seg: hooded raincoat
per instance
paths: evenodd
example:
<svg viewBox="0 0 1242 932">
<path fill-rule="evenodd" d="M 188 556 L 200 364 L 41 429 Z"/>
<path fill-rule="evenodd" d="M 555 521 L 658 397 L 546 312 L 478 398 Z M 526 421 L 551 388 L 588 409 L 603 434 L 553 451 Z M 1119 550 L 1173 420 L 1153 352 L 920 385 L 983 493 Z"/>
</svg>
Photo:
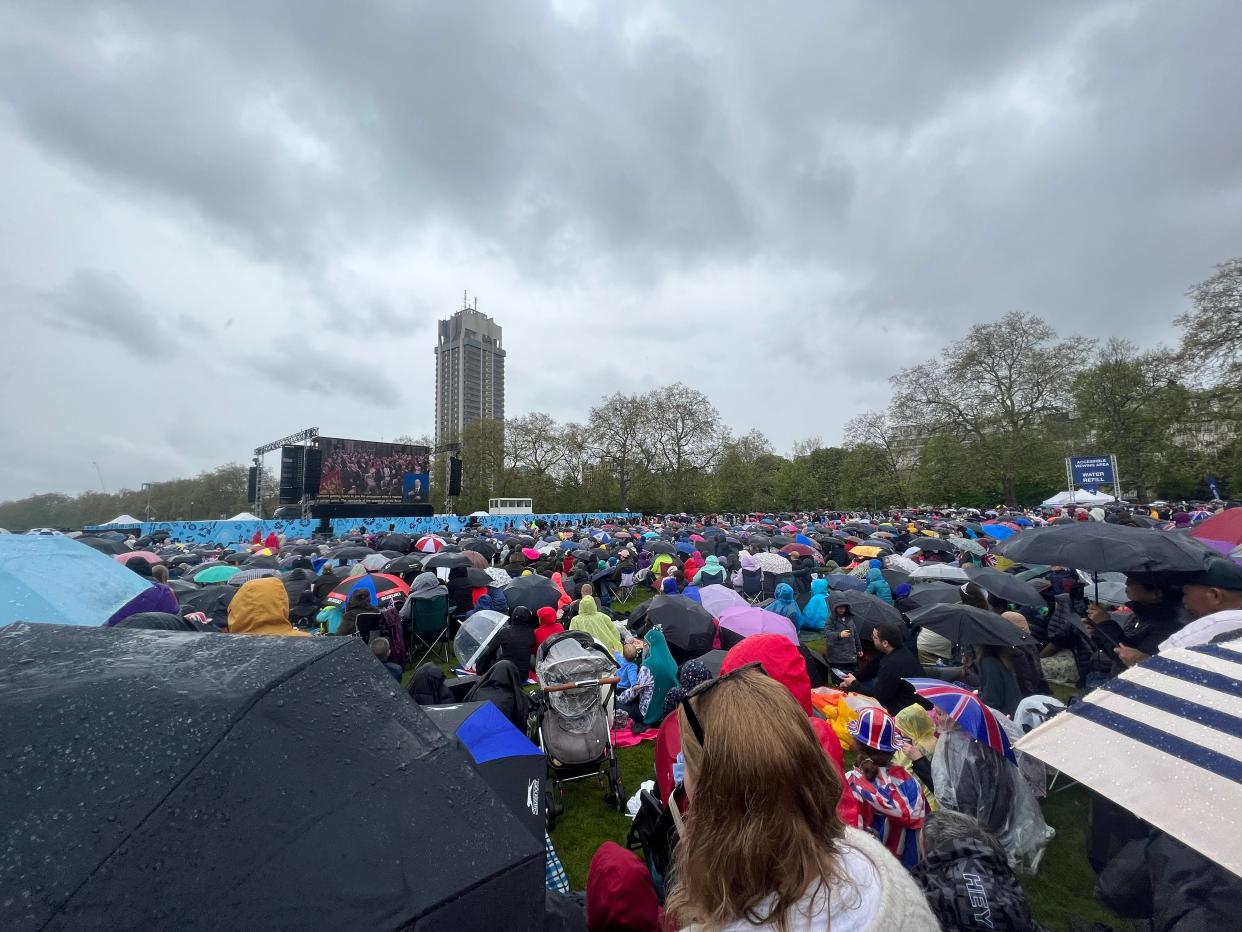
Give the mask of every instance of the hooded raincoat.
<svg viewBox="0 0 1242 932">
<path fill-rule="evenodd" d="M 229 633 L 245 635 L 310 636 L 307 632 L 300 631 L 291 624 L 288 617 L 288 597 L 284 586 L 278 577 L 268 577 L 249 581 L 242 585 L 230 603 L 228 611 Z"/>
<path fill-rule="evenodd" d="M 796 629 L 804 628 L 804 619 L 794 597 L 794 591 L 791 585 L 787 583 L 781 583 L 776 586 L 774 593 L 774 600 L 766 609 L 790 619 Z"/>
<path fill-rule="evenodd" d="M 880 569 L 873 567 L 868 570 L 866 593 L 893 604 L 893 595 L 890 586 L 883 576 Z"/>
<path fill-rule="evenodd" d="M 806 606 L 802 611 L 803 628 L 807 630 L 818 631 L 824 630 L 829 614 L 829 608 L 827 599 L 828 583 L 826 579 L 819 578 L 812 580 L 810 588 L 811 597 Z"/>
<path fill-rule="evenodd" d="M 612 653 L 620 651 L 622 646 L 619 632 L 611 617 L 600 611 L 593 596 L 585 596 L 580 600 L 578 613 L 572 620 L 568 629 L 587 632 L 598 642 L 603 645 Z"/>
</svg>

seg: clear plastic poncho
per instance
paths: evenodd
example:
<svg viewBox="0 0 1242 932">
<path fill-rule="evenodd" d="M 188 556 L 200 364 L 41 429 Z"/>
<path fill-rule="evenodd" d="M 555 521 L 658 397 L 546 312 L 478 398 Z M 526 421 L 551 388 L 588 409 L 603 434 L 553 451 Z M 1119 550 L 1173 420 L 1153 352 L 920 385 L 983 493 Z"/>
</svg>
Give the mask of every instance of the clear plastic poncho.
<svg viewBox="0 0 1242 932">
<path fill-rule="evenodd" d="M 941 724 L 943 731 L 937 742 L 931 764 L 936 797 L 942 806 L 974 817 L 996 837 L 1005 850 L 1011 867 L 1018 872 L 1031 875 L 1036 873 L 1046 846 L 1055 833 L 1046 823 L 1032 790 L 1018 767 L 1002 755 L 975 740 L 955 724 L 947 721 Z"/>
</svg>

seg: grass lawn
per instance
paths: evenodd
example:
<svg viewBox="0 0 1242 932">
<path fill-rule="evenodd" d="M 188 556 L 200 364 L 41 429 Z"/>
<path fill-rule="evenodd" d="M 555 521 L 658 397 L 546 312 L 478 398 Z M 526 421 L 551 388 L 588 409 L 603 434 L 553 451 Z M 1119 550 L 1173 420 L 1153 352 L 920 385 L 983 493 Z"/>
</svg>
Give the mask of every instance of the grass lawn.
<svg viewBox="0 0 1242 932">
<path fill-rule="evenodd" d="M 1129 930 L 1131 925 L 1102 907 L 1093 897 L 1095 876 L 1085 859 L 1085 832 L 1087 824 L 1087 795 L 1078 785 L 1063 790 L 1059 781 L 1057 790 L 1041 803 L 1044 816 L 1057 833 L 1046 852 L 1038 877 L 1021 879 L 1036 918 L 1050 930 L 1068 930 L 1071 917 L 1100 922 L 1117 930 Z M 584 889 L 590 860 L 601 842 L 611 839 L 624 845 L 630 820 L 604 804 L 605 782 L 586 780 L 565 785 L 565 810 L 551 836 L 575 890 Z M 631 797 L 643 781 L 653 779 L 654 742 L 647 742 L 618 752 L 626 794 Z M 650 595 L 638 592 L 630 603 L 613 606 L 628 611 Z"/>
</svg>

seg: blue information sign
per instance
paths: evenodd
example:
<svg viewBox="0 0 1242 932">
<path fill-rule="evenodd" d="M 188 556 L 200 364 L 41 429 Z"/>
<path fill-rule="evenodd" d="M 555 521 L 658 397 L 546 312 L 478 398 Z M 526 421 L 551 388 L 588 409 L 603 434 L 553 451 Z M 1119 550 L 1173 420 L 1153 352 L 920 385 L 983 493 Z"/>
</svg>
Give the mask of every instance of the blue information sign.
<svg viewBox="0 0 1242 932">
<path fill-rule="evenodd" d="M 1115 477 L 1112 456 L 1078 456 L 1069 458 L 1070 469 L 1074 486 L 1094 491 L 1101 485 L 1115 486 Z"/>
</svg>

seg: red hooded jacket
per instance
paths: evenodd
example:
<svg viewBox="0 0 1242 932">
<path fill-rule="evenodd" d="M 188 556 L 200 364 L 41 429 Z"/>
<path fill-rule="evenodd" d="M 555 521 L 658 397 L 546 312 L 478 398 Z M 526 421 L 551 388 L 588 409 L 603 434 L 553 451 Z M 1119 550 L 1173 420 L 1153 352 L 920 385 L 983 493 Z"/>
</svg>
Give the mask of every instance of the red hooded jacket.
<svg viewBox="0 0 1242 932">
<path fill-rule="evenodd" d="M 274 550 L 279 549 L 280 544 L 279 539 L 275 532 L 271 531 L 264 540 L 265 547 L 270 548 Z"/>
<path fill-rule="evenodd" d="M 542 643 L 554 634 L 565 631 L 565 626 L 556 619 L 556 609 L 548 607 L 544 607 L 535 612 L 539 623 L 534 634 L 536 652 Z"/>
<path fill-rule="evenodd" d="M 646 932 L 659 929 L 663 924 L 662 915 L 649 871 L 637 855 L 612 841 L 606 841 L 597 850 L 591 861 L 586 888 L 586 909 L 587 923 L 591 932 Z"/>
<path fill-rule="evenodd" d="M 804 659 L 795 646 L 784 636 L 774 633 L 749 636 L 729 650 L 721 666 L 721 676 L 752 662 L 760 662 L 765 672 L 787 688 L 808 715 L 812 729 L 838 774 L 843 792 L 836 808 L 846 825 L 858 825 L 858 803 L 846 786 L 843 767 L 843 752 L 838 739 L 830 724 L 813 713 L 810 680 Z M 665 803 L 673 788 L 672 767 L 680 750 L 680 735 L 677 715 L 670 715 L 665 720 L 656 741 L 655 762 L 657 787 Z"/>
</svg>

